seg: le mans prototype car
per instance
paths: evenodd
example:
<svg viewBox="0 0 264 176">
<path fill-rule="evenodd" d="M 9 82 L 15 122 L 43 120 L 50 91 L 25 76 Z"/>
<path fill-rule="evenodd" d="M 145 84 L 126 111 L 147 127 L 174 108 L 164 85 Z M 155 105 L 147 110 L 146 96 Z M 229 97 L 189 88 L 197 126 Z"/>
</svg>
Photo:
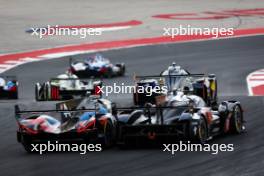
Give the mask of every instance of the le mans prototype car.
<svg viewBox="0 0 264 176">
<path fill-rule="evenodd" d="M 98 77 L 103 77 L 110 78 L 116 76 L 124 76 L 125 72 L 125 65 L 124 63 L 112 64 L 109 59 L 106 58 L 99 54 L 96 54 L 96 55 L 89 57 L 83 61 L 72 61 L 72 59 L 70 59 L 70 71 L 74 74 L 81 78 Z"/>
<path fill-rule="evenodd" d="M 186 89 L 186 91 L 191 92 L 195 95 L 202 97 L 205 102 L 210 106 L 213 106 L 217 104 L 217 82 L 216 77 L 213 73 L 207 76 L 204 74 L 188 74 L 186 75 L 174 75 L 140 76 L 135 76 L 135 90 L 133 94 L 133 100 L 135 105 L 143 106 L 147 103 L 152 103 L 153 105 L 156 101 L 156 97 L 162 95 L 167 95 L 171 92 L 176 92 L 179 90 Z M 142 86 L 144 91 L 139 91 L 140 87 L 142 90 Z M 152 91 L 151 93 L 146 90 Z"/>
<path fill-rule="evenodd" d="M 146 76 L 135 76 L 134 81 L 135 79 L 135 90 L 133 96 L 134 105 L 138 105 L 142 106 L 147 103 L 155 103 L 156 101 L 155 96 L 165 95 L 171 92 L 176 91 L 180 89 L 186 88 L 194 94 L 199 96 L 203 98 L 206 103 L 211 106 L 217 104 L 217 82 L 216 77 L 213 73 L 207 76 L 204 74 L 192 74 L 187 71 L 174 63 L 166 69 L 162 71 L 160 75 Z M 151 93 L 147 92 L 148 88 L 153 91 Z M 140 91 L 138 90 L 143 87 L 145 91 Z M 156 91 L 160 89 L 162 91 Z"/>
<path fill-rule="evenodd" d="M 49 141 L 66 141 L 70 142 L 72 141 L 88 143 L 92 143 L 94 142 L 102 144 L 102 147 L 110 147 L 114 143 L 116 134 L 115 133 L 115 127 L 117 122 L 116 118 L 112 114 L 112 103 L 108 100 L 99 98 L 95 96 L 92 96 L 81 99 L 70 100 L 56 104 L 56 110 L 28 111 L 21 111 L 18 105 L 15 106 L 15 111 L 16 119 L 18 124 L 17 137 L 18 142 L 22 143 L 26 151 L 31 152 L 31 144 L 36 143 L 43 143 Z"/>
<path fill-rule="evenodd" d="M 118 114 L 119 126 L 119 135 L 118 140 L 119 145 L 126 145 L 140 144 L 140 142 L 151 141 L 158 141 L 167 142 L 173 140 L 177 140 L 190 141 L 194 143 L 205 143 L 217 135 L 230 133 L 241 133 L 245 130 L 242 107 L 238 101 L 223 101 L 218 106 L 213 108 L 207 105 L 203 98 L 196 95 L 188 94 L 185 92 L 177 91 L 176 94 L 169 95 L 161 97 L 156 97 L 157 101 L 155 105 L 151 104 L 147 104 L 145 107 L 141 107 L 119 108 L 115 114 Z"/>
<path fill-rule="evenodd" d="M 100 88 L 102 86 L 102 82 L 98 80 L 91 79 L 87 80 L 83 80 L 79 79 L 76 75 L 69 73 L 65 73 L 67 74 L 62 74 L 58 76 L 55 78 L 49 79 L 51 80 L 42 84 L 40 83 L 36 83 L 35 86 L 35 97 L 37 101 L 66 100 L 73 99 L 71 98 L 78 97 L 83 97 L 87 95 L 87 94 L 96 95 L 101 95 Z"/>
<path fill-rule="evenodd" d="M 0 99 L 18 99 L 18 80 L 17 82 L 16 77 L 12 76 L 7 76 L 3 77 L 0 77 Z"/>
</svg>

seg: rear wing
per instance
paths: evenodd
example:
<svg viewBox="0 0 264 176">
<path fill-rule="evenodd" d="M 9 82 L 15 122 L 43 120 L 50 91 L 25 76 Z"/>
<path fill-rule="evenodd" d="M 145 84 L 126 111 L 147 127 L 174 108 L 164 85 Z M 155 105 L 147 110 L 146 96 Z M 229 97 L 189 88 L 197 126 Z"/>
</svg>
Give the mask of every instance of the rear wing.
<svg viewBox="0 0 264 176">
<path fill-rule="evenodd" d="M 50 78 L 50 81 L 58 81 L 63 80 L 68 81 L 66 80 L 72 81 L 70 80 L 75 81 L 73 80 L 79 81 L 77 80 L 82 81 L 94 81 L 92 82 L 98 81 L 99 82 L 100 81 L 101 83 L 101 79 L 95 78 Z"/>
<path fill-rule="evenodd" d="M 134 75 L 134 80 L 136 84 L 141 83 L 139 82 L 153 79 L 157 81 L 159 85 L 166 85 L 169 91 L 174 91 L 180 87 L 183 88 L 182 86 L 183 86 L 185 81 L 190 80 L 187 82 L 192 82 L 192 80 L 200 80 L 198 79 L 204 80 L 206 79 L 206 75 L 204 74 L 188 74 L 184 75 L 157 75 L 139 76 Z"/>
<path fill-rule="evenodd" d="M 150 110 L 155 109 L 153 110 L 160 109 L 176 109 L 180 107 L 183 107 L 187 108 L 191 106 L 182 105 L 180 106 L 150 106 L 138 107 L 134 106 L 130 107 L 116 107 L 115 109 L 118 111 L 122 111 L 137 110 Z"/>
<path fill-rule="evenodd" d="M 134 80 L 142 80 L 149 79 L 153 79 L 168 78 L 166 77 L 173 78 L 192 77 L 201 78 L 207 76 L 204 74 L 188 74 L 184 75 L 149 75 L 143 76 L 139 75 L 141 76 L 136 75 L 134 76 Z"/>
<path fill-rule="evenodd" d="M 57 81 L 80 81 L 86 84 L 91 85 L 97 86 L 101 87 L 103 84 L 102 80 L 101 79 L 93 78 L 83 79 L 85 78 L 51 78 L 49 81 L 49 83 L 53 82 L 55 83 Z M 93 90 L 93 89 L 94 88 L 90 89 Z"/>
<path fill-rule="evenodd" d="M 19 105 L 15 105 L 15 117 L 18 123 L 21 120 L 26 119 L 32 116 L 24 117 L 22 117 L 22 115 L 29 114 L 34 115 L 34 114 L 38 115 L 42 115 L 50 113 L 67 113 L 72 115 L 73 113 L 86 112 L 95 112 L 95 114 L 97 110 L 95 108 L 91 109 L 74 109 L 68 110 L 54 109 L 38 110 L 20 110 Z"/>
<path fill-rule="evenodd" d="M 15 114 L 18 115 L 29 113 L 36 114 L 42 113 L 55 112 L 60 112 L 58 113 L 63 112 L 93 112 L 97 110 L 95 109 L 82 109 L 66 110 L 60 110 L 52 109 L 49 109 L 45 110 L 29 110 L 19 111 L 15 111 Z"/>
<path fill-rule="evenodd" d="M 126 107 L 116 108 L 112 110 L 113 114 L 114 115 L 118 117 L 118 114 L 130 114 L 134 111 L 136 110 L 140 110 L 144 111 L 146 116 L 148 117 L 148 121 L 151 122 L 151 117 L 153 113 L 152 114 L 153 110 L 157 116 L 160 120 L 160 121 L 163 125 L 164 120 L 163 113 L 164 110 L 169 109 L 176 109 L 183 108 L 187 110 L 187 109 L 193 112 L 194 108 L 193 106 L 182 105 L 180 106 L 158 106 L 152 107 L 154 106 L 137 107 Z"/>
</svg>

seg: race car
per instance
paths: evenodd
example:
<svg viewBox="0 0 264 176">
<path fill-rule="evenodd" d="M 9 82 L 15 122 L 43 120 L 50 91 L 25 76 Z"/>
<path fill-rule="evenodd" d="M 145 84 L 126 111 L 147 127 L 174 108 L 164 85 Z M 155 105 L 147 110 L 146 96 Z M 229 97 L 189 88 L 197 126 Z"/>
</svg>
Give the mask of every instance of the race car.
<svg viewBox="0 0 264 176">
<path fill-rule="evenodd" d="M 3 77 L 0 77 L 0 99 L 18 99 L 18 80 L 17 82 L 16 77 L 12 76 L 7 76 Z"/>
<path fill-rule="evenodd" d="M 187 75 L 191 74 L 186 70 L 184 69 L 179 65 L 177 65 L 174 61 L 166 70 L 162 71 L 160 75 Z"/>
<path fill-rule="evenodd" d="M 144 106 L 146 103 L 150 103 L 154 104 L 156 101 L 156 97 L 162 95 L 167 95 L 174 92 L 181 91 L 186 91 L 190 92 L 195 95 L 202 97 L 205 102 L 206 102 L 208 106 L 215 106 L 217 103 L 217 82 L 215 74 L 209 74 L 208 76 L 204 74 L 193 74 L 187 73 L 189 74 L 175 75 L 170 75 L 165 74 L 161 75 L 145 76 L 135 76 L 134 81 L 135 79 L 135 89 L 133 93 L 133 97 L 134 105 Z"/>
<path fill-rule="evenodd" d="M 116 128 L 117 120 L 112 114 L 112 103 L 108 100 L 93 96 L 81 99 L 74 99 L 59 103 L 56 106 L 56 110 L 25 111 L 20 110 L 19 105 L 15 105 L 15 115 L 18 126 L 17 135 L 17 141 L 23 145 L 26 151 L 31 152 L 32 150 L 32 144 L 49 142 L 61 141 L 70 143 L 74 141 L 82 143 L 90 143 L 101 144 L 102 149 L 103 148 L 109 147 L 114 144 L 116 133 Z"/>
<path fill-rule="evenodd" d="M 148 104 L 144 107 L 128 107 L 118 108 L 115 112 L 118 117 L 119 129 L 118 144 L 122 146 L 132 145 L 137 143 L 140 144 L 147 141 L 157 143 L 159 141 L 164 143 L 181 140 L 184 141 L 190 141 L 194 143 L 205 143 L 209 140 L 218 135 L 232 133 L 240 134 L 245 130 L 243 112 L 240 102 L 236 101 L 222 101 L 217 108 L 214 108 L 207 106 L 203 99 L 199 96 L 178 91 L 176 95 L 167 96 L 164 98 L 157 98 L 157 104 Z"/>
<path fill-rule="evenodd" d="M 188 71 L 184 69 L 179 65 L 177 65 L 174 61 L 171 66 L 169 66 L 166 70 L 162 71 L 160 75 L 163 76 L 164 76 L 167 88 L 170 90 L 176 89 L 178 88 L 180 83 L 186 79 L 186 76 L 191 75 Z M 173 78 L 171 77 L 174 76 Z"/>
<path fill-rule="evenodd" d="M 96 55 L 89 57 L 83 61 L 72 61 L 74 60 L 70 59 L 70 68 L 71 72 L 81 78 L 98 77 L 103 77 L 110 78 L 116 76 L 124 76 L 125 74 L 125 64 L 123 63 L 112 64 L 109 59 L 106 58 L 99 54 L 96 54 Z"/>
<path fill-rule="evenodd" d="M 75 97 L 83 97 L 87 95 L 87 94 L 96 95 L 101 95 L 100 87 L 102 86 L 102 82 L 99 80 L 90 79 L 88 80 L 82 80 L 80 79 L 75 75 L 68 72 L 67 73 L 59 75 L 55 78 L 49 79 L 51 80 L 42 84 L 40 83 L 36 83 L 35 86 L 35 97 L 37 101 L 50 101 L 55 100 L 53 101 L 62 100 L 67 100 L 71 99 Z"/>
</svg>

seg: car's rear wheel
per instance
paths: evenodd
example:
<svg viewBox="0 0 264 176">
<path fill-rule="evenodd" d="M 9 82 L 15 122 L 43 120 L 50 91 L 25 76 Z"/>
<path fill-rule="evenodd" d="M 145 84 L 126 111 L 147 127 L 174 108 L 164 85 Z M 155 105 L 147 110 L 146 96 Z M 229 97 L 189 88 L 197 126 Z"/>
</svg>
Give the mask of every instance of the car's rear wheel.
<svg viewBox="0 0 264 176">
<path fill-rule="evenodd" d="M 120 72 L 119 76 L 124 76 L 125 75 L 125 71 L 126 69 L 124 64 L 123 64 L 121 65 L 120 66 Z"/>
<path fill-rule="evenodd" d="M 102 139 L 102 144 L 103 148 L 108 148 L 112 146 L 114 144 L 115 140 L 115 133 L 114 129 L 115 130 L 113 125 L 111 121 L 112 120 L 107 120 L 107 122 L 105 126 L 104 127 L 104 135 Z"/>
<path fill-rule="evenodd" d="M 125 74 L 126 68 L 124 64 L 122 68 L 121 76 L 124 76 Z"/>
<path fill-rule="evenodd" d="M 194 137 L 194 141 L 192 141 L 196 143 L 200 143 L 202 144 L 206 143 L 206 142 L 208 138 L 208 131 L 206 122 L 204 118 L 202 116 L 201 118 L 198 125 L 195 127 L 197 128 L 196 131 L 196 135 Z"/>
<path fill-rule="evenodd" d="M 45 83 L 44 88 L 44 100 L 47 100 L 45 101 L 51 100 L 51 85 L 49 83 Z"/>
<path fill-rule="evenodd" d="M 31 141 L 27 136 L 21 135 L 21 142 L 23 146 L 26 151 L 26 152 L 31 153 L 32 153 L 32 150 Z"/>
<path fill-rule="evenodd" d="M 134 105 L 138 105 L 138 97 L 137 99 L 138 94 L 137 93 L 133 93 L 133 101 Z"/>
<path fill-rule="evenodd" d="M 233 114 L 231 118 L 231 124 L 230 122 L 231 131 L 234 133 L 238 134 L 242 133 L 244 129 L 242 128 L 244 128 L 243 123 L 243 114 L 241 109 L 240 106 L 236 105 L 235 106 L 233 109 Z"/>
<path fill-rule="evenodd" d="M 40 88 L 38 87 L 40 87 L 37 83 L 35 86 L 35 97 L 36 101 L 40 101 L 41 99 L 40 94 L 39 90 L 40 92 Z"/>
</svg>

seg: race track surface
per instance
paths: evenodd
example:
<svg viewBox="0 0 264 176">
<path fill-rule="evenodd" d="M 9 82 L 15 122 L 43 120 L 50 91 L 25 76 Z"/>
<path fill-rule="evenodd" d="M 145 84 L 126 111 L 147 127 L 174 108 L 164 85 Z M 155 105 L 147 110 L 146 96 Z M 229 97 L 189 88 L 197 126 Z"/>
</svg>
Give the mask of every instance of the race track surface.
<svg viewBox="0 0 264 176">
<path fill-rule="evenodd" d="M 14 117 L 13 105 L 16 103 L 25 103 L 32 108 L 41 108 L 45 109 L 51 107 L 50 103 L 34 103 L 34 83 L 46 81 L 51 77 L 64 72 L 68 66 L 68 58 L 31 63 L 19 66 L 5 73 L 7 75 L 17 75 L 20 82 L 20 99 L 17 101 L 0 101 L 0 129 L 1 133 L 0 154 L 0 167 L 1 175 L 25 175 L 29 176 L 42 175 L 84 175 L 95 176 L 104 175 L 113 176 L 120 175 L 124 176 L 163 175 L 195 175 L 199 176 L 210 175 L 222 176 L 231 175 L 263 175 L 264 171 L 264 139 L 263 126 L 264 122 L 263 113 L 263 97 L 247 97 L 246 77 L 249 73 L 263 67 L 264 63 L 264 36 L 257 36 L 255 37 L 250 37 L 222 40 L 141 47 L 103 52 L 107 57 L 111 58 L 112 62 L 125 62 L 128 71 L 125 77 L 106 80 L 106 84 L 119 83 L 132 83 L 132 77 L 134 73 L 141 75 L 157 74 L 174 61 L 191 72 L 194 73 L 215 73 L 218 79 L 220 99 L 237 99 L 241 102 L 245 110 L 245 115 L 247 132 L 238 136 L 230 136 L 220 137 L 212 141 L 212 143 L 233 143 L 235 148 L 235 152 L 223 152 L 216 155 L 203 152 L 179 152 L 173 156 L 169 153 L 162 152 L 162 149 L 139 149 L 121 150 L 117 148 L 113 148 L 99 153 L 92 152 L 85 155 L 80 155 L 77 153 L 49 153 L 45 155 L 31 154 L 26 153 L 20 144 L 16 143 L 16 123 Z M 110 98 L 122 104 L 131 102 L 131 95 L 125 95 L 121 97 L 116 95 L 111 95 Z"/>
</svg>

